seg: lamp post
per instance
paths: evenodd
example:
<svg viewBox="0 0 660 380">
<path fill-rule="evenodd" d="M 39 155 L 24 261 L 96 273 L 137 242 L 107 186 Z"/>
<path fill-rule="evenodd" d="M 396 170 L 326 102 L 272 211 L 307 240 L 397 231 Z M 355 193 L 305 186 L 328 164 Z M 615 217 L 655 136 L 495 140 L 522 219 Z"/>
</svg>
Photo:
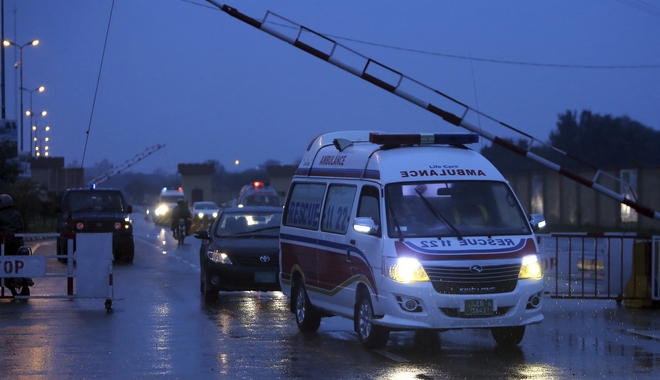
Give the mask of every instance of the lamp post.
<svg viewBox="0 0 660 380">
<path fill-rule="evenodd" d="M 30 155 L 31 157 L 34 150 L 34 157 L 38 157 L 42 155 L 40 151 L 41 141 L 39 138 L 38 118 L 34 120 L 34 125 L 31 126 L 31 129 L 35 136 L 31 138 Z M 47 116 L 47 111 L 41 111 L 41 116 Z M 51 127 L 47 126 L 44 131 L 49 131 Z M 34 149 L 32 149 L 32 144 L 34 144 Z"/>
<path fill-rule="evenodd" d="M 32 128 L 35 132 L 34 143 L 35 141 L 35 157 L 45 156 L 44 157 L 49 156 L 49 146 L 45 144 L 49 143 L 49 137 L 44 133 L 50 131 L 50 126 L 43 127 L 44 135 L 40 140 L 39 135 L 39 130 L 36 125 Z"/>
<path fill-rule="evenodd" d="M 32 94 L 35 92 L 41 92 L 45 91 L 45 86 L 41 86 L 33 90 L 30 90 L 20 86 L 20 90 L 23 91 L 29 92 L 30 96 L 30 108 L 25 113 L 25 115 L 30 117 L 30 126 L 32 127 L 34 125 L 33 122 L 33 115 L 32 108 L 33 110 Z M 32 156 L 33 153 L 31 148 L 32 148 L 33 135 L 32 132 L 35 129 L 31 128 L 30 132 L 30 149 L 29 156 Z"/>
<path fill-rule="evenodd" d="M 11 45 L 17 47 L 19 50 L 19 61 L 14 66 L 19 65 L 20 69 L 20 88 L 23 88 L 23 52 L 22 54 L 23 48 L 29 45 L 35 46 L 39 44 L 39 40 L 35 39 L 25 44 L 21 45 L 15 43 L 8 40 L 4 40 L 2 44 L 6 47 Z M 23 151 L 23 131 L 24 127 L 23 118 L 23 99 L 22 92 L 20 92 L 20 118 L 21 116 L 20 125 L 21 130 L 20 137 L 20 150 Z"/>
</svg>

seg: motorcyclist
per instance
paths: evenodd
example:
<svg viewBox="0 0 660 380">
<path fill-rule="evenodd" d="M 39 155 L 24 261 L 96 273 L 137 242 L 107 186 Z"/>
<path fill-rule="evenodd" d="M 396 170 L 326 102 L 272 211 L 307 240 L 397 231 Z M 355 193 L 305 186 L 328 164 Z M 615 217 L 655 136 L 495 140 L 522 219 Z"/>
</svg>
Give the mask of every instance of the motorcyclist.
<svg viewBox="0 0 660 380">
<path fill-rule="evenodd" d="M 25 226 L 19 212 L 15 208 L 13 198 L 8 194 L 0 194 L 0 235 L 21 233 L 25 231 Z M 5 255 L 17 255 L 20 247 L 24 246 L 24 237 L 10 236 L 5 235 L 0 238 L 4 240 L 5 250 Z M 25 278 L 27 285 L 31 286 L 35 284 L 31 278 Z M 11 284 L 14 279 L 6 279 L 5 285 Z M 28 291 L 21 294 L 29 294 L 29 289 Z"/>
<path fill-rule="evenodd" d="M 191 217 L 191 213 L 184 201 L 183 198 L 177 199 L 177 206 L 172 210 L 171 217 L 171 229 L 174 237 L 180 219 L 185 219 L 186 235 L 189 235 L 191 224 L 192 222 Z"/>
</svg>

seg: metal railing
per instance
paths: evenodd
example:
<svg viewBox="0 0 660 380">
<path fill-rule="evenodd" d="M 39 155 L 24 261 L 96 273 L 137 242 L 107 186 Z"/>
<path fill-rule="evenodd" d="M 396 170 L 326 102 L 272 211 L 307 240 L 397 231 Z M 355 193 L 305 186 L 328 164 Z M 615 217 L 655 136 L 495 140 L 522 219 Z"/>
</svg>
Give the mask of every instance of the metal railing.
<svg viewBox="0 0 660 380">
<path fill-rule="evenodd" d="M 622 301 L 658 299 L 658 248 L 660 241 L 648 236 L 639 236 L 628 234 L 553 233 L 546 235 L 539 235 L 540 250 L 545 272 L 545 293 L 553 298 L 600 299 Z M 652 296 L 651 289 L 656 290 Z"/>
</svg>

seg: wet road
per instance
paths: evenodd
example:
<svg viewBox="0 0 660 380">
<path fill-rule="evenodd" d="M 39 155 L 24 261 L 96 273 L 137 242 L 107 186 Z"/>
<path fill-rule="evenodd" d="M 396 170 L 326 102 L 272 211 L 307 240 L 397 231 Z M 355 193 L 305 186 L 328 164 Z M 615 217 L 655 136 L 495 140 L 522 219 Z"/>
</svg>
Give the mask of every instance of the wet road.
<svg viewBox="0 0 660 380">
<path fill-rule="evenodd" d="M 198 240 L 190 238 L 179 248 L 166 230 L 143 221 L 136 220 L 136 259 L 132 265 L 114 265 L 114 299 L 111 312 L 106 312 L 103 299 L 67 300 L 60 299 L 0 300 L 0 379 L 127 378 L 161 377 L 168 378 L 331 379 L 490 379 L 655 378 L 660 377 L 660 314 L 659 310 L 626 308 L 611 301 L 544 300 L 545 323 L 529 327 L 520 346 L 512 350 L 498 350 L 488 331 L 453 331 L 438 333 L 393 332 L 386 349 L 377 351 L 365 350 L 359 345 L 350 321 L 339 318 L 324 319 L 317 334 L 305 335 L 298 332 L 293 315 L 286 311 L 285 298 L 278 292 L 250 292 L 222 293 L 218 302 L 205 304 L 199 294 Z M 33 294 L 64 294 L 64 279 L 36 279 Z M 54 240 L 30 242 L 36 254 L 54 254 Z M 54 261 L 49 266 L 64 266 Z"/>
</svg>

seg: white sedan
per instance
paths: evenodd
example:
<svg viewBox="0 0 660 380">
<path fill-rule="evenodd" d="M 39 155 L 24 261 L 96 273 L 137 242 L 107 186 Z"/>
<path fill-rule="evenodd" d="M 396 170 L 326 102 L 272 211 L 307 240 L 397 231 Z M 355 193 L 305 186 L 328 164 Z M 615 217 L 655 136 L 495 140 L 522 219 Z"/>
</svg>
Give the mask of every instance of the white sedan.
<svg viewBox="0 0 660 380">
<path fill-rule="evenodd" d="M 215 202 L 207 201 L 202 201 L 193 203 L 192 212 L 193 222 L 205 222 L 209 223 L 217 218 L 219 211 L 219 206 Z"/>
</svg>

